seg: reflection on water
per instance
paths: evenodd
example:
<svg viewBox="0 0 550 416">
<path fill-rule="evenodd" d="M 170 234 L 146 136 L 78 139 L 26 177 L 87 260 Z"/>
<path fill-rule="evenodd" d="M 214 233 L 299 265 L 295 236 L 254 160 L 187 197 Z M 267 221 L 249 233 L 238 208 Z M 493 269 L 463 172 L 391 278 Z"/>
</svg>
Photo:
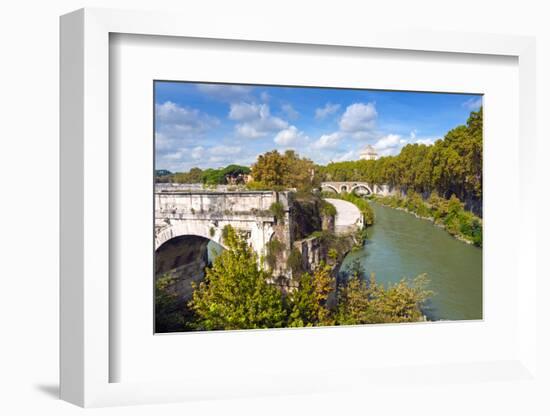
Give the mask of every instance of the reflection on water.
<svg viewBox="0 0 550 416">
<path fill-rule="evenodd" d="M 386 284 L 399 281 L 403 277 L 411 278 L 426 272 L 430 280 L 430 289 L 436 292 L 425 312 L 430 319 L 460 320 L 465 319 L 482 319 L 482 250 L 454 239 L 446 232 L 428 221 L 419 219 L 408 213 L 379 205 L 371 202 L 375 215 L 375 225 L 369 228 L 367 242 L 362 249 L 349 254 L 342 265 L 343 273 L 350 268 L 352 262 L 358 260 L 368 274 L 374 272 L 378 282 Z"/>
</svg>

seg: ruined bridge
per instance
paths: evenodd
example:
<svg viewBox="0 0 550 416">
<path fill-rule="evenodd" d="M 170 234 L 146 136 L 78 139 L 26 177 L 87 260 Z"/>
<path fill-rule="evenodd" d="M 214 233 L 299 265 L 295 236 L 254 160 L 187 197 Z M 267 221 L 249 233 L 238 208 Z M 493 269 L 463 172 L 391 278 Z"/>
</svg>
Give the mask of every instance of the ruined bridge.
<svg viewBox="0 0 550 416">
<path fill-rule="evenodd" d="M 226 189 L 208 190 L 185 186 L 168 186 L 160 184 L 155 187 L 155 229 L 154 233 L 155 255 L 155 274 L 157 278 L 168 273 L 176 280 L 176 292 L 184 299 L 188 299 L 192 292 L 192 282 L 199 282 L 204 276 L 204 271 L 209 262 L 213 248 L 211 241 L 224 248 L 224 242 L 222 236 L 224 227 L 230 225 L 244 234 L 248 243 L 259 256 L 266 255 L 267 245 L 274 236 L 290 246 L 292 240 L 290 236 L 291 222 L 289 211 L 288 193 L 267 191 L 230 191 Z M 274 202 L 280 203 L 284 212 L 284 217 L 278 222 L 270 208 Z"/>
<path fill-rule="evenodd" d="M 295 200 L 292 192 L 234 190 L 221 186 L 213 190 L 202 189 L 199 185 L 156 184 L 155 189 L 155 225 L 154 234 L 155 256 L 155 277 L 170 275 L 175 279 L 175 290 L 182 301 L 188 300 L 193 292 L 192 283 L 201 281 L 204 277 L 206 268 L 215 255 L 212 251 L 220 251 L 224 248 L 223 229 L 229 225 L 244 234 L 249 245 L 260 257 L 267 255 L 270 241 L 278 240 L 280 244 L 275 264 L 270 265 L 273 276 L 277 276 L 279 284 L 290 287 L 294 284 L 292 270 L 287 263 L 292 250 L 299 250 L 303 270 L 313 270 L 327 257 L 326 248 L 318 237 L 311 237 L 311 233 L 318 229 L 330 229 L 337 233 L 349 234 L 363 227 L 363 217 L 348 219 L 344 212 L 339 212 L 334 219 L 310 218 L 312 206 L 305 210 Z M 348 186 L 347 191 L 352 192 L 362 184 L 341 182 L 334 188 L 338 192 L 346 191 L 343 186 Z M 271 208 L 274 203 L 280 204 L 277 218 Z M 350 204 L 342 200 L 335 203 Z"/>
<path fill-rule="evenodd" d="M 247 237 L 248 242 L 257 253 L 263 254 L 266 244 L 274 233 L 273 226 L 276 220 L 270 210 L 272 204 L 281 200 L 285 196 L 269 191 L 244 191 L 232 192 L 197 190 L 172 190 L 155 192 L 155 251 L 168 240 L 184 235 L 200 237 L 213 241 L 223 247 L 222 232 L 225 226 L 230 225 L 234 228 L 243 232 Z"/>
<path fill-rule="evenodd" d="M 375 194 L 378 195 L 388 195 L 390 192 L 389 187 L 386 185 L 370 184 L 366 182 L 354 181 L 329 181 L 321 183 L 321 190 L 324 191 L 334 192 L 338 194 L 346 192 L 349 193 L 355 193 L 367 195 Z"/>
</svg>

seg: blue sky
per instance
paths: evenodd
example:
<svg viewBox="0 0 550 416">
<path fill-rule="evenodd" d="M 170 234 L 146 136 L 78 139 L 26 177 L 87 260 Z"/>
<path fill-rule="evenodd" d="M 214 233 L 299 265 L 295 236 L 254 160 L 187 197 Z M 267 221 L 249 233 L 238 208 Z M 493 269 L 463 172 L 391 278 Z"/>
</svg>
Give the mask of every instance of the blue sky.
<svg viewBox="0 0 550 416">
<path fill-rule="evenodd" d="M 174 171 L 185 171 L 196 166 L 201 168 L 220 167 L 233 163 L 251 165 L 259 154 L 275 149 L 282 151 L 292 149 L 320 164 L 337 161 L 358 159 L 360 150 L 367 144 L 372 145 L 380 155 L 396 155 L 403 146 L 409 143 L 431 144 L 451 129 L 466 122 L 470 112 L 478 109 L 481 104 L 481 95 L 314 88 L 163 82 L 156 81 L 155 86 L 155 134 L 156 168 Z"/>
</svg>

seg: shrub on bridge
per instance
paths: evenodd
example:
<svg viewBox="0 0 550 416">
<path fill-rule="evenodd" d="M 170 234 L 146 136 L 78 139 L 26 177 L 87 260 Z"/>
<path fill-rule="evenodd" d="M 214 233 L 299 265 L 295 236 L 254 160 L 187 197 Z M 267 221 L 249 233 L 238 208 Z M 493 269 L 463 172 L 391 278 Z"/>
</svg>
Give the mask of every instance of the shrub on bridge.
<svg viewBox="0 0 550 416">
<path fill-rule="evenodd" d="M 285 211 L 283 204 L 279 202 L 275 202 L 273 203 L 272 203 L 269 209 L 271 213 L 276 219 L 278 223 L 284 223 Z"/>
</svg>

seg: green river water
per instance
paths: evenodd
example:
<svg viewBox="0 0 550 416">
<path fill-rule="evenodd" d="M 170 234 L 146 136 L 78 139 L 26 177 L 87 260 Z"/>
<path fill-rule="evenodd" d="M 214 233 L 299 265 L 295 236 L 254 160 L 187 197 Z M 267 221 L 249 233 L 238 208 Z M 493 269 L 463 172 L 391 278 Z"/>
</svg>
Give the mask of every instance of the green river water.
<svg viewBox="0 0 550 416">
<path fill-rule="evenodd" d="M 427 273 L 430 280 L 429 289 L 435 292 L 424 312 L 432 320 L 466 320 L 482 318 L 482 249 L 454 239 L 445 231 L 426 220 L 418 219 L 414 215 L 371 202 L 375 215 L 375 224 L 368 229 L 368 239 L 362 249 L 348 254 L 343 263 L 341 271 L 349 270 L 351 263 L 358 260 L 368 275 L 374 271 L 377 282 L 387 284 L 399 281 L 403 277 L 414 277 L 422 273 Z"/>
</svg>

